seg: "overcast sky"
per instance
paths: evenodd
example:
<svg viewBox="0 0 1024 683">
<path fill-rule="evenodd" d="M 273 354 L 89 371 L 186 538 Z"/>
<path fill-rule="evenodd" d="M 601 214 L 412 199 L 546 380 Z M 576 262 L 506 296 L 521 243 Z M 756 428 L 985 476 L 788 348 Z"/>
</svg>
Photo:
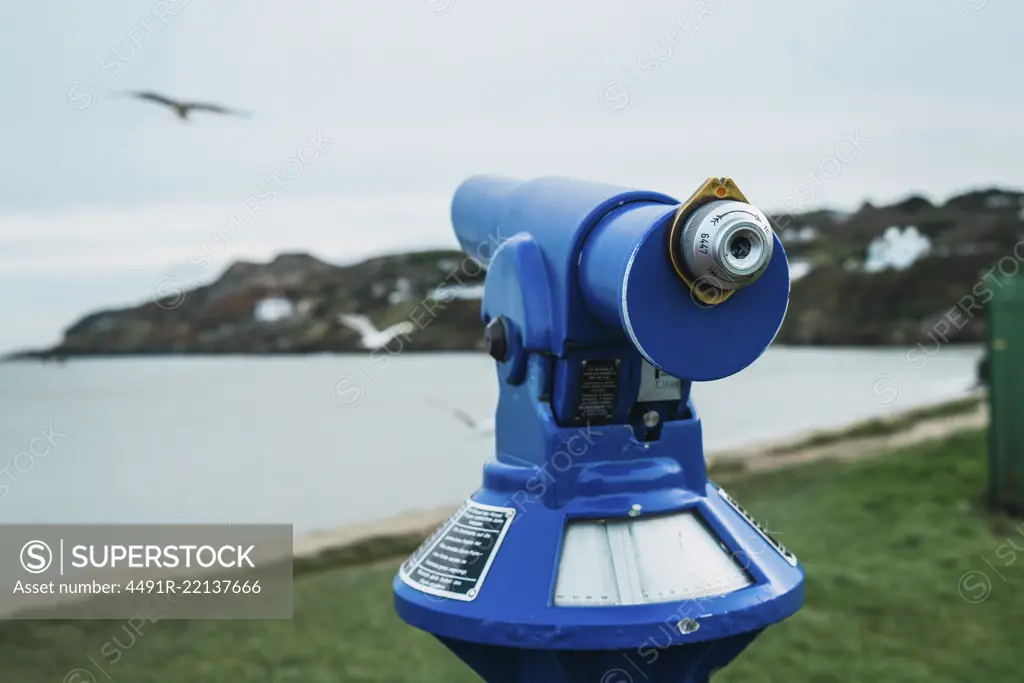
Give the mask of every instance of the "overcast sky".
<svg viewBox="0 0 1024 683">
<path fill-rule="evenodd" d="M 0 154 L 0 350 L 57 341 L 64 326 L 97 307 L 141 303 L 159 280 L 187 265 L 191 273 L 209 280 L 232 258 L 266 258 L 282 250 L 306 250 L 339 263 L 386 251 L 454 244 L 447 213 L 449 197 L 461 178 L 482 172 L 528 177 L 561 174 L 654 189 L 684 198 L 708 175 L 730 175 L 761 208 L 855 207 L 864 200 L 887 201 L 915 192 L 937 199 L 977 186 L 1024 187 L 1024 131 L 1016 70 L 1024 59 L 1024 4 L 1003 0 L 839 0 L 563 1 L 471 2 L 467 0 L 308 0 L 288 3 L 257 0 L 106 0 L 101 3 L 40 1 L 5 4 L 0 11 Z M 210 100 L 254 112 L 250 120 L 200 114 L 184 126 L 162 107 L 117 97 L 117 90 L 144 88 L 188 99 Z M 224 254 L 212 235 L 268 186 L 277 189 L 274 204 L 236 231 Z M 196 253 L 209 256 L 196 274 Z"/>
</svg>

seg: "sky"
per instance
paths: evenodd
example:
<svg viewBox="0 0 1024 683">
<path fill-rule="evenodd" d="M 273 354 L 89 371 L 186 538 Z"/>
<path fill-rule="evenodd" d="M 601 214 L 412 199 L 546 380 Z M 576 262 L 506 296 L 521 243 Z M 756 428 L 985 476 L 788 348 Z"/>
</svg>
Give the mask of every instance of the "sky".
<svg viewBox="0 0 1024 683">
<path fill-rule="evenodd" d="M 761 209 L 846 208 L 921 194 L 936 200 L 979 186 L 1024 187 L 1022 104 L 1015 71 L 1024 60 L 1024 4 L 1000 0 L 829 0 L 643 0 L 472 2 L 465 0 L 306 0 L 287 4 L 262 0 L 106 0 L 102 3 L 39 0 L 0 7 L 0 154 L 0 351 L 54 343 L 76 318 L 99 308 L 142 304 L 166 277 L 210 281 L 234 259 L 266 260 L 283 251 L 306 251 L 338 264 L 399 250 L 455 246 L 447 209 L 458 182 L 478 172 L 528 178 L 564 175 L 687 196 L 708 176 L 729 175 Z M 210 101 L 252 112 L 246 119 L 199 114 L 184 126 L 166 109 L 122 96 L 132 89 L 148 89 L 184 99 Z"/>
</svg>

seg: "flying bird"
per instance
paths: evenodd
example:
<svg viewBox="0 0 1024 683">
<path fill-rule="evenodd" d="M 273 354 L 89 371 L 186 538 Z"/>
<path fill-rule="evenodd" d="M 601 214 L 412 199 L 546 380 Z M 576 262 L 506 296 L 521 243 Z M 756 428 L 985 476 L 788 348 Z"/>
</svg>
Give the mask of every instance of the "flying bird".
<svg viewBox="0 0 1024 683">
<path fill-rule="evenodd" d="M 245 117 L 250 116 L 247 112 L 231 109 L 218 105 L 209 103 L 178 101 L 151 91 L 128 91 L 127 95 L 139 99 L 152 102 L 166 106 L 173 110 L 182 121 L 188 121 L 190 113 L 194 111 L 204 111 L 218 114 Z"/>
<path fill-rule="evenodd" d="M 494 433 L 495 429 L 495 423 L 493 418 L 489 418 L 482 420 L 477 420 L 464 411 L 456 407 L 450 407 L 449 410 L 455 417 L 465 424 L 479 436 L 488 436 Z"/>
<path fill-rule="evenodd" d="M 350 329 L 360 334 L 363 347 L 370 350 L 375 350 L 387 344 L 395 338 L 401 335 L 408 335 L 416 329 L 411 321 L 402 321 L 383 330 L 378 330 L 370 320 L 365 316 L 357 314 L 339 314 L 338 321 Z"/>
<path fill-rule="evenodd" d="M 495 421 L 493 417 L 482 420 L 478 420 L 460 408 L 453 406 L 446 406 L 442 405 L 441 408 L 450 412 L 453 416 L 472 430 L 477 438 L 483 438 L 493 435 L 495 431 Z M 436 400 L 428 400 L 424 399 L 424 402 L 434 407 L 438 407 Z"/>
</svg>

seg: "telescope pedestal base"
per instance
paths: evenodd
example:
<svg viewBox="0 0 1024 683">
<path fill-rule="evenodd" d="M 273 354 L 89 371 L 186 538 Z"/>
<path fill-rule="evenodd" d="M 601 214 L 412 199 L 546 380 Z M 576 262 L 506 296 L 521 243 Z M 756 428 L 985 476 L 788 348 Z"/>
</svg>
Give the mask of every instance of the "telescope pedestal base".
<svg viewBox="0 0 1024 683">
<path fill-rule="evenodd" d="M 741 653 L 761 631 L 754 631 L 723 639 L 671 647 L 662 647 L 654 637 L 628 650 L 594 651 L 530 650 L 486 645 L 444 638 L 438 638 L 488 683 L 708 683 L 713 672 L 725 666 Z"/>
</svg>

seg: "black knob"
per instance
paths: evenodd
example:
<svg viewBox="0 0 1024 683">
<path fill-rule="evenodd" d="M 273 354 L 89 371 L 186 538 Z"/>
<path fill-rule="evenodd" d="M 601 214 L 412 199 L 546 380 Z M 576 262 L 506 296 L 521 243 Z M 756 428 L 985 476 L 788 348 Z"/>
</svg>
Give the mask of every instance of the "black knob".
<svg viewBox="0 0 1024 683">
<path fill-rule="evenodd" d="M 484 337 L 486 352 L 498 362 L 505 362 L 508 350 L 507 331 L 503 318 L 499 316 L 493 319 L 486 325 Z"/>
</svg>

